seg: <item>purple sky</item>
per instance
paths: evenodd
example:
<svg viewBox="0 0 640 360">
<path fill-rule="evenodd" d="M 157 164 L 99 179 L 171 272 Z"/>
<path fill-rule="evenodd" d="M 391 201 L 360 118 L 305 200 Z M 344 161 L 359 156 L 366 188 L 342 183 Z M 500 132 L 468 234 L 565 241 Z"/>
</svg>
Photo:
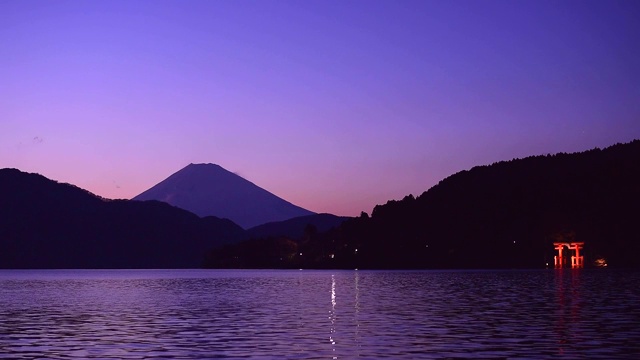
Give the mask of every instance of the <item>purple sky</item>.
<svg viewBox="0 0 640 360">
<path fill-rule="evenodd" d="M 13 167 L 77 185 L 107 198 L 131 198 L 190 163 L 215 163 L 294 203 L 313 211 L 355 216 L 391 199 L 420 194 L 448 175 L 474 166 L 531 155 L 585 150 L 640 138 L 640 1 L 496 1 L 492 0 L 286 1 L 106 1 L 0 0 L 0 167 Z"/>
</svg>

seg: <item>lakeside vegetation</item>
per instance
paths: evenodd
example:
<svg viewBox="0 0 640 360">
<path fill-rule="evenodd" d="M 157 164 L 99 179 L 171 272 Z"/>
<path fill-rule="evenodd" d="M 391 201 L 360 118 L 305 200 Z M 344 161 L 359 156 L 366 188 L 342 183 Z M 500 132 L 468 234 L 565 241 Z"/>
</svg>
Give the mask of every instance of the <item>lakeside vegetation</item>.
<svg viewBox="0 0 640 360">
<path fill-rule="evenodd" d="M 370 216 L 364 213 L 327 232 L 319 233 L 310 226 L 300 238 L 276 237 L 253 240 L 220 248 L 209 253 L 206 265 L 210 267 L 289 268 L 542 268 L 553 264 L 553 241 L 584 241 L 587 266 L 602 258 L 613 267 L 640 267 L 640 227 L 636 218 L 640 212 L 640 140 L 625 144 L 618 144 L 605 149 L 595 149 L 580 153 L 537 156 L 480 166 L 452 175 L 417 197 L 411 195 L 376 206 Z"/>
<path fill-rule="evenodd" d="M 542 268 L 553 263 L 553 241 L 579 241 L 585 243 L 584 252 L 587 266 L 599 261 L 614 267 L 640 267 L 640 228 L 637 218 L 640 213 L 640 140 L 579 153 L 535 156 L 476 167 L 450 176 L 417 197 L 411 195 L 376 206 L 370 216 L 363 212 L 359 217 L 346 219 L 327 214 L 317 214 L 245 230 L 229 220 L 212 217 L 199 217 L 187 211 L 156 201 L 107 200 L 72 185 L 58 183 L 37 174 L 28 174 L 15 169 L 0 169 L 0 268 L 272 268 L 370 268 L 374 269 L 433 268 Z"/>
</svg>

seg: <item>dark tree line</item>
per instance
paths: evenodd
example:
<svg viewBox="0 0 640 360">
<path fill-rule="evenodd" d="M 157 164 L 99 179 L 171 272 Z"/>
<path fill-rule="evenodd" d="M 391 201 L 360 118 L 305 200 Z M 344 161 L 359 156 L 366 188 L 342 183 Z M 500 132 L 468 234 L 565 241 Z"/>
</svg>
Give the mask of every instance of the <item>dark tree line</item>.
<svg viewBox="0 0 640 360">
<path fill-rule="evenodd" d="M 364 213 L 327 232 L 316 233 L 299 238 L 258 239 L 210 253 L 207 266 L 213 267 L 358 268 L 542 268 L 548 263 L 553 264 L 554 249 L 551 243 L 560 239 L 585 242 L 585 254 L 587 265 L 603 257 L 611 266 L 638 267 L 640 263 L 640 140 L 625 144 L 618 144 L 605 149 L 595 149 L 580 153 L 537 156 L 480 166 L 452 175 L 417 197 L 411 195 L 376 206 L 370 216 Z M 235 264 L 229 258 L 237 259 Z"/>
<path fill-rule="evenodd" d="M 211 247 L 241 240 L 244 236 L 244 230 L 230 221 L 213 217 L 201 218 L 191 213 L 157 201 L 142 202 L 138 201 L 103 199 L 73 185 L 58 183 L 37 174 L 29 174 L 13 169 L 0 169 L 0 268 L 197 268 L 202 266 L 204 255 Z"/>
</svg>

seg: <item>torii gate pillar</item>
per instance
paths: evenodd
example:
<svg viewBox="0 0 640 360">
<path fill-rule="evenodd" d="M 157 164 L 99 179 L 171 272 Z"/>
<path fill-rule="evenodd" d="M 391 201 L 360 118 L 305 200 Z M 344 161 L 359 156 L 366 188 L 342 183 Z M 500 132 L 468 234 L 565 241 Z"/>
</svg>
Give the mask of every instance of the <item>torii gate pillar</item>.
<svg viewBox="0 0 640 360">
<path fill-rule="evenodd" d="M 562 268 L 565 263 L 565 260 L 563 256 L 563 250 L 565 243 L 554 243 L 555 249 L 558 250 L 558 255 L 554 257 L 554 264 L 555 268 Z"/>
<path fill-rule="evenodd" d="M 584 256 L 580 256 L 580 250 L 584 248 L 584 243 L 582 242 L 577 242 L 575 243 L 571 243 L 569 248 L 573 250 L 575 250 L 575 256 L 571 256 L 571 262 L 572 268 L 580 268 L 584 267 Z"/>
</svg>

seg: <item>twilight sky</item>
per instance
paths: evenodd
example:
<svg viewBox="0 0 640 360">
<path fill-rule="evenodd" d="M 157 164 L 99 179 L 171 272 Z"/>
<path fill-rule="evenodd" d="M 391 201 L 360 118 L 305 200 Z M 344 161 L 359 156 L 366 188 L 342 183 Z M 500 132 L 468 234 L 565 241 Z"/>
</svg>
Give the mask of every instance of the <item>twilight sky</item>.
<svg viewBox="0 0 640 360">
<path fill-rule="evenodd" d="M 71 183 L 107 198 L 131 198 L 190 163 L 215 163 L 294 203 L 313 211 L 355 216 L 391 199 L 420 194 L 450 174 L 479 165 L 531 155 L 581 151 L 640 138 L 640 1 L 451 0 L 423 1 L 330 0 L 114 1 L 0 0 L 0 168 L 13 167 Z"/>
</svg>

